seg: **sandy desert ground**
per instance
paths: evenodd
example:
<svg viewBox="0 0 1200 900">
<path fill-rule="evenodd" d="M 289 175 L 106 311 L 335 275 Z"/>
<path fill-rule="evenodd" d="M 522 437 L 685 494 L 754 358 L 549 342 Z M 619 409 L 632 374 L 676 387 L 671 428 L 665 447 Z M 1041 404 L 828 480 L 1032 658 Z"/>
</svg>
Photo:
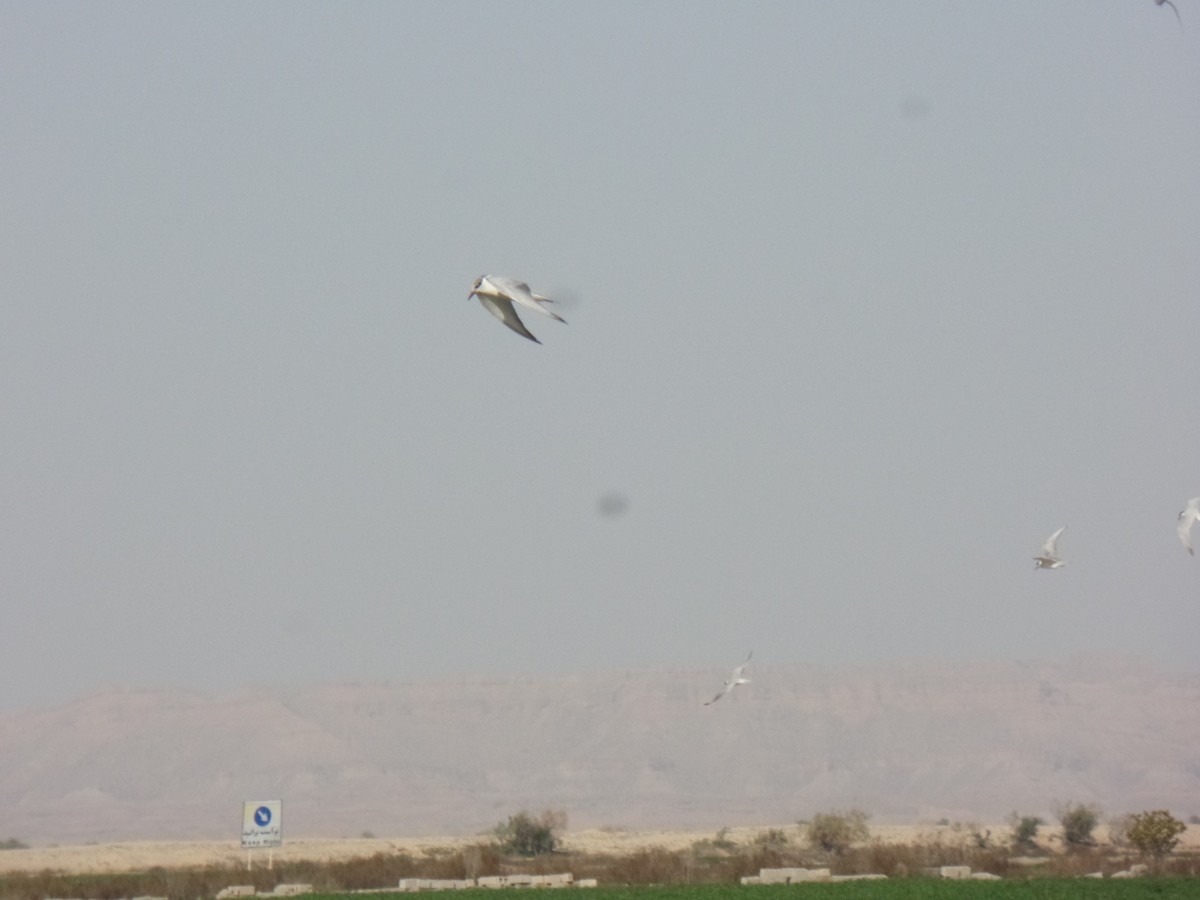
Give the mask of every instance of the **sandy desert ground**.
<svg viewBox="0 0 1200 900">
<path fill-rule="evenodd" d="M 46 869 L 69 873 L 92 873 L 137 871 L 156 866 L 168 868 L 189 868 L 217 864 L 245 864 L 247 856 L 236 841 L 137 841 L 129 842 L 22 849 L 0 852 L 0 872 L 41 871 Z M 284 845 L 271 853 L 273 860 L 341 860 L 380 853 L 405 852 L 416 856 L 433 849 L 456 848 L 486 839 L 478 835 L 424 837 L 285 840 Z M 564 848 L 575 853 L 622 854 L 653 846 L 677 851 L 714 836 L 715 831 L 693 831 L 593 829 L 565 833 L 563 840 Z M 889 843 L 925 842 L 939 839 L 945 843 L 965 840 L 969 836 L 960 828 L 932 825 L 874 825 L 871 837 Z M 793 822 L 789 824 L 731 828 L 725 837 L 740 844 L 752 841 L 755 835 L 769 828 L 779 828 L 798 840 L 801 832 Z M 1180 849 L 1200 850 L 1200 825 L 1190 825 L 1181 840 Z M 999 839 L 1011 832 L 1006 824 L 981 825 Z M 267 866 L 268 851 L 256 850 L 253 856 L 253 866 Z M 1040 836 L 1053 846 L 1055 829 L 1044 827 Z M 1107 836 L 1104 827 L 1096 830 L 1096 837 L 1103 842 Z"/>
</svg>

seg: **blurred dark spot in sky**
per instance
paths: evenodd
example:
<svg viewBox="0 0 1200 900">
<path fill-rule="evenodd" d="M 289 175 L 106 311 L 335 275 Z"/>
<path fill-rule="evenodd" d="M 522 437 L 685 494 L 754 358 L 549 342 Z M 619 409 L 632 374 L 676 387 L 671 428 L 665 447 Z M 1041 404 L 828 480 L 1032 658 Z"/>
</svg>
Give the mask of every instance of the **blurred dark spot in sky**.
<svg viewBox="0 0 1200 900">
<path fill-rule="evenodd" d="M 608 491 L 600 496 L 597 502 L 597 511 L 600 516 L 607 518 L 616 518 L 626 513 L 629 507 L 629 499 L 623 494 L 616 491 Z"/>
</svg>

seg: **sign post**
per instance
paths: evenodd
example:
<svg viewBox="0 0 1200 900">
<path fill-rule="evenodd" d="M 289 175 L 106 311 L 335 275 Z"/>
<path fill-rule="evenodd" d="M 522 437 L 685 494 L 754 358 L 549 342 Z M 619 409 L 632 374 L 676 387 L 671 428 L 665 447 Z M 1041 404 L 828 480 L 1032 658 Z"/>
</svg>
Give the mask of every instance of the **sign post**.
<svg viewBox="0 0 1200 900">
<path fill-rule="evenodd" d="M 244 802 L 241 846 L 247 850 L 247 869 L 251 869 L 251 850 L 257 848 L 268 848 L 268 869 L 272 869 L 273 859 L 273 849 L 282 845 L 282 805 L 280 799 L 270 801 L 248 801 Z"/>
</svg>

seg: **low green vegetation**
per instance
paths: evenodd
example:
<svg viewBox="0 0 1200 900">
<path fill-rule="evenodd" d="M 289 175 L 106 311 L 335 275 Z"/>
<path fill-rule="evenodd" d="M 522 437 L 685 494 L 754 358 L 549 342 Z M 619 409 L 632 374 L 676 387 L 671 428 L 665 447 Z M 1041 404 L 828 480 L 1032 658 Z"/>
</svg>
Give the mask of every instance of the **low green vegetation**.
<svg viewBox="0 0 1200 900">
<path fill-rule="evenodd" d="M 761 869 L 813 860 L 792 854 L 808 852 L 794 846 L 782 853 L 760 843 L 738 848 L 738 852 L 710 857 L 653 847 L 623 856 L 586 856 L 562 852 L 526 859 L 502 856 L 490 842 L 425 857 L 391 853 L 337 862 L 276 862 L 274 869 L 227 865 L 188 870 L 153 869 L 123 874 L 65 875 L 48 871 L 0 875 L 0 900 L 40 900 L 57 897 L 103 900 L 143 896 L 165 896 L 175 900 L 211 898 L 228 885 L 250 884 L 265 894 L 281 883 L 308 883 L 320 893 L 313 898 L 352 897 L 346 891 L 392 887 L 404 877 L 459 878 L 515 872 L 572 872 L 576 878 L 598 878 L 601 887 L 583 890 L 580 900 L 650 900 L 908 900 L 912 898 L 979 898 L 983 900 L 1046 900 L 1078 897 L 1120 900 L 1200 898 L 1200 881 L 1194 876 L 1195 857 L 1169 859 L 1160 876 L 1121 880 L 1068 878 L 1104 868 L 1111 874 L 1118 867 L 1091 849 L 1047 859 L 1047 867 L 1005 869 L 1000 856 L 952 847 L 872 845 L 852 848 L 833 865 L 835 872 L 876 871 L 890 875 L 888 880 L 796 885 L 740 885 L 738 879 Z M 961 863 L 1006 876 L 1003 881 L 949 881 L 925 875 L 925 865 Z M 423 894 L 429 900 L 521 900 L 532 895 L 520 888 L 503 891 L 481 889 Z M 386 893 L 372 900 L 411 900 L 412 894 Z"/>
<path fill-rule="evenodd" d="M 1195 881 L 1152 879 L 1087 882 L 1086 887 L 1077 880 L 1046 879 L 1030 881 L 981 882 L 922 879 L 825 884 L 745 886 L 723 885 L 601 887 L 587 890 L 587 900 L 797 900 L 885 900 L 1045 900 L 1152 900 L 1194 900 L 1198 895 Z M 453 893 L 458 900 L 495 900 L 495 891 L 475 890 Z M 312 898 L 316 900 L 355 900 L 347 895 L 330 894 Z M 386 900 L 394 895 L 383 895 L 377 900 Z"/>
</svg>

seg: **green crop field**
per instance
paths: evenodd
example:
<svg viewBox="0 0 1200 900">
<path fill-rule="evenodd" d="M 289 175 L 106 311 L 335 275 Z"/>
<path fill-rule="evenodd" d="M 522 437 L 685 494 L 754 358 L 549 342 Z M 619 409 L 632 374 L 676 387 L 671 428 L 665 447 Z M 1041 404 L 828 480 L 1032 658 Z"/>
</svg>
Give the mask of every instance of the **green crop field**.
<svg viewBox="0 0 1200 900">
<path fill-rule="evenodd" d="M 977 881 L 911 878 L 832 884 L 772 885 L 722 885 L 603 887 L 585 890 L 588 900 L 927 900 L 1072 900 L 1079 897 L 1088 900 L 1140 900 L 1154 898 L 1165 900 L 1200 900 L 1200 880 L 1178 878 L 1149 878 L 1118 880 L 1066 879 L 1031 879 L 996 881 Z M 495 900 L 495 890 L 450 891 L 457 900 Z M 312 900 L 360 900 L 354 894 L 323 894 L 314 896 Z M 372 895 L 380 900 L 409 900 L 410 894 Z"/>
</svg>

